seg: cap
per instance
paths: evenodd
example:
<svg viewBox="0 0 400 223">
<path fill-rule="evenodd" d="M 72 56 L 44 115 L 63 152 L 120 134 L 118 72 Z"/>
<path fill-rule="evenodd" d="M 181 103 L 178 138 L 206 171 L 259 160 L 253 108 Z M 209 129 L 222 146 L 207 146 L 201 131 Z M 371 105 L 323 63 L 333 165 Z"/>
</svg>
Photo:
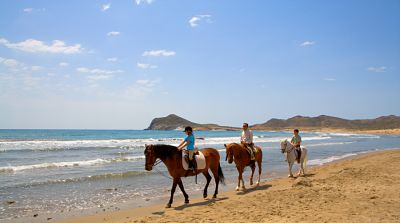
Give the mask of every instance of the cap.
<svg viewBox="0 0 400 223">
<path fill-rule="evenodd" d="M 185 128 L 184 132 L 189 131 L 193 132 L 192 127 L 189 126 L 185 127 Z"/>
</svg>

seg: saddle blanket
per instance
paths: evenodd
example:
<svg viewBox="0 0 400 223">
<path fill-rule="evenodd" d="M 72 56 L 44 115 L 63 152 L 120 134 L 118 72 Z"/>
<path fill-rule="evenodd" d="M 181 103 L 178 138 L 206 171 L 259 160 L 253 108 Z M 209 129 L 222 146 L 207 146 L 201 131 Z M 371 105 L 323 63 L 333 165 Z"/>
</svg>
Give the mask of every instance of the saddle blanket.
<svg viewBox="0 0 400 223">
<path fill-rule="evenodd" d="M 206 165 L 205 157 L 203 153 L 200 151 L 197 152 L 200 154 L 196 155 L 195 154 L 196 165 L 197 163 L 197 168 L 198 170 L 205 169 Z M 182 165 L 184 169 L 184 170 L 188 170 L 188 164 L 185 159 L 185 151 L 182 151 Z"/>
</svg>

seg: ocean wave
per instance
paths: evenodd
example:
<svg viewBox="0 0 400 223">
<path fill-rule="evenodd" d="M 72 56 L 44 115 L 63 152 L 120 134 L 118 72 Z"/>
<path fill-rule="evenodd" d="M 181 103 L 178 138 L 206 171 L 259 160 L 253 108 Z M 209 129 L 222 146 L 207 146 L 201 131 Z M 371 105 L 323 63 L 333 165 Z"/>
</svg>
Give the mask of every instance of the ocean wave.
<svg viewBox="0 0 400 223">
<path fill-rule="evenodd" d="M 38 169 L 62 168 L 69 167 L 79 167 L 92 166 L 106 164 L 114 162 L 120 162 L 133 161 L 145 159 L 145 156 L 128 156 L 126 157 L 119 157 L 111 159 L 102 159 L 100 158 L 92 160 L 77 161 L 59 162 L 53 162 L 49 163 L 49 162 L 37 164 L 28 165 L 12 166 L 6 166 L 0 167 L 0 173 L 4 173 L 15 172 L 31 170 Z"/>
<path fill-rule="evenodd" d="M 356 142 L 329 142 L 325 143 L 321 143 L 313 144 L 308 144 L 304 146 L 306 147 L 311 147 L 324 146 L 339 145 L 345 145 L 354 143 Z"/>
<path fill-rule="evenodd" d="M 308 165 L 322 165 L 326 163 L 333 162 L 333 161 L 343 159 L 348 157 L 358 155 L 355 153 L 349 153 L 339 156 L 333 156 L 321 159 L 316 159 L 310 160 L 308 161 Z"/>
<path fill-rule="evenodd" d="M 376 139 L 381 137 L 379 135 L 367 134 L 348 133 L 327 133 L 328 135 L 335 136 L 345 137 L 352 138 L 357 138 L 355 139 L 360 138 L 360 139 L 363 138 L 369 138 Z"/>
<path fill-rule="evenodd" d="M 183 140 L 180 138 L 164 138 L 158 139 L 150 138 L 148 139 L 134 139 L 112 140 L 69 140 L 71 141 L 63 140 L 47 140 L 13 141 L 0 141 L 0 151 L 6 152 L 9 151 L 21 151 L 25 150 L 30 151 L 34 150 L 36 151 L 67 150 L 97 148 L 116 148 L 128 150 L 144 149 L 145 144 L 168 144 L 177 146 Z M 222 145 L 226 143 L 236 142 L 240 142 L 240 136 L 234 137 L 217 137 L 199 138 L 195 141 L 197 146 L 214 145 Z M 279 142 L 284 138 L 279 137 L 254 136 L 254 143 L 268 143 Z M 303 137 L 303 141 L 322 140 L 330 139 L 330 136 L 312 136 L 308 137 Z"/>
<path fill-rule="evenodd" d="M 27 187 L 47 185 L 56 184 L 72 183 L 87 182 L 99 181 L 103 180 L 112 179 L 126 178 L 133 177 L 149 175 L 154 174 L 154 172 L 142 171 L 126 171 L 128 172 L 109 173 L 105 173 L 80 177 L 63 179 L 52 179 L 44 181 L 34 181 L 27 184 L 23 184 L 15 185 L 12 186 L 13 188 L 18 187 Z"/>
</svg>

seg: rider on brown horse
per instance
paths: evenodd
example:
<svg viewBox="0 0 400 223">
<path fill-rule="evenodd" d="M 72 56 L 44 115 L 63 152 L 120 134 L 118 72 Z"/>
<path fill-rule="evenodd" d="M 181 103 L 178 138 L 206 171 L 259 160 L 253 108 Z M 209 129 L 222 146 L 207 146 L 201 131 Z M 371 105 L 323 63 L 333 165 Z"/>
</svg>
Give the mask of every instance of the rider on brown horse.
<svg viewBox="0 0 400 223">
<path fill-rule="evenodd" d="M 250 154 L 251 158 L 251 160 L 255 160 L 255 159 L 254 152 L 255 154 L 253 139 L 253 134 L 251 130 L 249 130 L 248 125 L 248 123 L 243 123 L 243 130 L 241 134 L 241 144 L 247 149 Z"/>
<path fill-rule="evenodd" d="M 294 129 L 294 135 L 291 140 L 291 142 L 296 149 L 297 154 L 296 159 L 298 163 L 300 163 L 301 151 L 300 145 L 302 140 L 301 139 L 300 134 L 299 136 L 299 131 L 298 129 Z"/>
<path fill-rule="evenodd" d="M 194 158 L 195 146 L 195 137 L 194 137 L 192 128 L 190 126 L 186 126 L 184 132 L 186 133 L 187 137 L 181 143 L 178 147 L 179 150 L 182 150 L 186 145 L 186 150 L 188 159 L 188 163 L 189 169 L 193 169 L 195 172 L 196 168 L 196 163 Z"/>
</svg>

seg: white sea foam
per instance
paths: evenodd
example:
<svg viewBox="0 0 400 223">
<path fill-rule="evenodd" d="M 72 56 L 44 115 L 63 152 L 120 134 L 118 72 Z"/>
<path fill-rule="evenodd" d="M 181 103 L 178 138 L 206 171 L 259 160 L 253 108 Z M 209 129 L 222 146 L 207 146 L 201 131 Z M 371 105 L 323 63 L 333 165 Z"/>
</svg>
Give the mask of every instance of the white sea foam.
<svg viewBox="0 0 400 223">
<path fill-rule="evenodd" d="M 336 160 L 343 159 L 347 157 L 358 155 L 355 153 L 348 153 L 350 154 L 346 154 L 339 156 L 333 156 L 322 159 L 316 159 L 310 160 L 308 161 L 308 165 L 323 165 L 323 164 L 331 162 Z"/>
<path fill-rule="evenodd" d="M 29 165 L 11 166 L 6 166 L 0 167 L 0 173 L 9 172 L 16 172 L 37 169 L 53 168 L 72 167 L 79 167 L 92 166 L 106 164 L 114 162 L 120 162 L 133 161 L 142 159 L 146 158 L 143 156 L 129 156 L 125 157 L 121 157 L 110 159 L 102 159 L 100 158 L 92 160 L 77 161 L 59 162 L 54 162 L 48 163 L 50 162 Z"/>
<path fill-rule="evenodd" d="M 376 138 L 380 138 L 380 136 L 379 135 L 367 134 L 348 133 L 328 133 L 328 135 L 335 136 L 347 137 L 352 138 L 371 138 L 375 139 Z"/>
<path fill-rule="evenodd" d="M 355 143 L 353 142 L 326 142 L 328 143 L 323 143 L 311 144 L 307 144 L 306 147 L 311 147 L 324 146 L 339 145 L 345 145 Z"/>
<path fill-rule="evenodd" d="M 41 140 L 19 141 L 0 141 L 0 151 L 23 150 L 51 150 L 68 149 L 91 148 L 120 148 L 129 150 L 132 149 L 143 149 L 145 144 L 168 144 L 177 146 L 183 140 L 180 138 L 166 138 L 156 139 L 151 138 L 147 139 L 130 139 L 96 140 Z M 201 139 L 197 139 L 196 142 L 197 146 L 212 145 L 222 145 L 226 143 L 239 142 L 241 137 L 237 136 L 238 137 L 212 137 Z M 276 137 L 254 136 L 254 143 L 264 143 L 279 142 L 283 137 Z M 312 136 L 308 137 L 303 137 L 303 141 L 322 140 L 330 139 L 330 136 Z"/>
</svg>

